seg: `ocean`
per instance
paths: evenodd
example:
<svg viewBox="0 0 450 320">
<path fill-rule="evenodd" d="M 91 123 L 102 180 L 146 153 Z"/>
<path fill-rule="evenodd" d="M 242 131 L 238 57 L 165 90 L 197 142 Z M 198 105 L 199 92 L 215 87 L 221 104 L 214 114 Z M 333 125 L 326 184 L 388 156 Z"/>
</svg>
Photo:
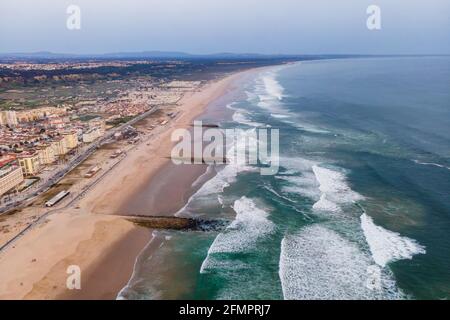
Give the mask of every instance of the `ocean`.
<svg viewBox="0 0 450 320">
<path fill-rule="evenodd" d="M 222 232 L 193 232 L 155 231 L 153 239 L 138 257 L 132 278 L 118 296 L 124 299 L 449 299 L 450 293 L 450 57 L 393 57 L 308 61 L 263 69 L 249 76 L 231 93 L 211 108 L 226 108 L 228 116 L 220 119 L 205 115 L 203 121 L 218 123 L 223 128 L 277 128 L 280 132 L 280 168 L 277 174 L 265 176 L 253 165 L 210 166 L 204 177 L 214 177 L 208 180 L 201 177 L 195 182 L 197 191 L 182 210 L 173 214 L 231 221 Z"/>
</svg>

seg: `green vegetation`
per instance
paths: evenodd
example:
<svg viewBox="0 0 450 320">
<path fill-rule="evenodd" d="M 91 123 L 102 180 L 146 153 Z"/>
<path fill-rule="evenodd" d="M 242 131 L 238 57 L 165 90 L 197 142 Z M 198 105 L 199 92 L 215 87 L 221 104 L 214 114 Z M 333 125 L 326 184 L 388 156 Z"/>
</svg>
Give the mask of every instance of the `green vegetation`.
<svg viewBox="0 0 450 320">
<path fill-rule="evenodd" d="M 124 117 L 115 119 L 111 121 L 106 122 L 106 124 L 114 127 L 126 123 L 130 121 L 135 117 L 133 116 L 126 116 Z"/>
<path fill-rule="evenodd" d="M 80 115 L 78 118 L 79 120 L 83 122 L 87 122 L 94 119 L 99 117 L 99 115 L 93 114 L 83 114 L 85 115 Z"/>
</svg>

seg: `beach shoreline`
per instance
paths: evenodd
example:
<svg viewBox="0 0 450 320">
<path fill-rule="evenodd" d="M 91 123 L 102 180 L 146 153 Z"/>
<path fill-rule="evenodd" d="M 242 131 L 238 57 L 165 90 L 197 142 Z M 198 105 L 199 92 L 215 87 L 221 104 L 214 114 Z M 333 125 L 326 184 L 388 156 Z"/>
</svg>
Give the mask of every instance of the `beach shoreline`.
<svg viewBox="0 0 450 320">
<path fill-rule="evenodd" d="M 44 222 L 33 228 L 22 237 L 15 245 L 0 254 L 0 267 L 4 270 L 15 270 L 14 274 L 10 273 L 0 275 L 0 299 L 115 299 L 120 291 L 128 282 L 132 274 L 136 258 L 152 237 L 152 230 L 139 227 L 120 216 L 142 214 L 146 215 L 173 214 L 186 203 L 192 193 L 191 183 L 206 170 L 206 166 L 197 166 L 188 174 L 180 175 L 179 171 L 165 176 L 174 169 L 170 159 L 170 152 L 173 144 L 170 139 L 172 131 L 179 128 L 189 128 L 193 120 L 202 115 L 211 103 L 233 89 L 233 84 L 242 76 L 259 68 L 237 72 L 207 83 L 199 90 L 185 95 L 179 102 L 181 113 L 164 128 L 160 128 L 150 140 L 141 144 L 96 185 L 71 207 L 60 210 L 46 218 Z M 124 212 L 125 204 L 133 201 L 133 196 L 142 192 L 141 188 L 151 181 L 158 181 L 171 179 L 173 197 L 153 200 L 153 204 L 164 201 L 167 205 L 144 212 L 134 212 L 130 208 Z M 66 290 L 67 267 L 71 265 L 78 265 L 82 272 L 82 290 Z M 163 187 L 158 193 L 168 192 Z"/>
</svg>

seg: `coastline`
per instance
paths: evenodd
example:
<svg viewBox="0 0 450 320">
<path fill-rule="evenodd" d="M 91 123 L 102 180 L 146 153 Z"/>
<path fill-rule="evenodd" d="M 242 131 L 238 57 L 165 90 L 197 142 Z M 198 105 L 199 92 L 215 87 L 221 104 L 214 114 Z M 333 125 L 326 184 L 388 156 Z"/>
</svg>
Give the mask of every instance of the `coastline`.
<svg viewBox="0 0 450 320">
<path fill-rule="evenodd" d="M 169 138 L 173 130 L 179 128 L 188 128 L 194 119 L 200 116 L 212 102 L 232 90 L 235 81 L 256 68 L 237 72 L 215 81 L 210 81 L 198 91 L 187 94 L 179 102 L 181 114 L 165 127 L 159 128 L 150 141 L 142 144 L 127 156 L 110 174 L 106 176 L 79 201 L 76 206 L 61 210 L 47 217 L 45 221 L 33 228 L 14 245 L 0 254 L 0 266 L 6 270 L 15 270 L 14 274 L 0 274 L 0 299 L 115 299 L 119 291 L 126 285 L 132 274 L 136 257 L 151 239 L 152 230 L 139 227 L 117 215 L 138 214 L 152 215 L 173 213 L 176 208 L 181 208 L 192 194 L 191 185 L 205 170 L 207 166 L 198 166 L 182 175 L 171 167 L 170 154 L 172 143 Z M 159 202 L 157 194 L 166 193 L 168 183 L 162 184 L 151 201 L 166 203 L 149 212 L 133 212 L 133 208 L 125 205 L 134 202 L 133 197 L 141 192 L 144 185 L 148 185 L 150 181 L 163 181 L 178 186 L 171 189 L 171 197 Z M 68 265 L 79 265 L 82 272 L 82 289 L 70 291 L 65 288 Z"/>
</svg>

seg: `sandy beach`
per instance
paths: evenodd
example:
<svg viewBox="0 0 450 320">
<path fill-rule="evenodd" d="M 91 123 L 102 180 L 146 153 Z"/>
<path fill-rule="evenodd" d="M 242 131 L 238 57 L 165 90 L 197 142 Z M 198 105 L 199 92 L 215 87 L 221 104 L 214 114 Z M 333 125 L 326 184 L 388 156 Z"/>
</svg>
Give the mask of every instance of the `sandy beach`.
<svg viewBox="0 0 450 320">
<path fill-rule="evenodd" d="M 15 243 L 0 253 L 0 269 L 5 271 L 0 274 L 0 299 L 115 299 L 118 293 L 126 284 L 132 273 L 135 259 L 152 237 L 152 230 L 138 226 L 118 215 L 171 215 L 184 205 L 191 193 L 192 182 L 205 170 L 205 166 L 190 166 L 189 170 L 180 166 L 174 166 L 168 158 L 173 144 L 170 140 L 172 131 L 178 128 L 188 128 L 197 117 L 203 113 L 208 105 L 232 89 L 235 81 L 248 71 L 243 71 L 205 84 L 200 90 L 185 95 L 180 102 L 180 114 L 165 127 L 157 128 L 153 137 L 138 146 L 123 160 L 82 197 L 68 208 L 57 210 L 29 231 Z M 82 290 L 70 290 L 66 289 L 67 269 L 71 265 L 78 265 L 81 270 Z M 152 181 L 152 189 L 147 193 L 141 190 Z M 168 189 L 168 184 L 161 181 L 173 180 Z"/>
</svg>

